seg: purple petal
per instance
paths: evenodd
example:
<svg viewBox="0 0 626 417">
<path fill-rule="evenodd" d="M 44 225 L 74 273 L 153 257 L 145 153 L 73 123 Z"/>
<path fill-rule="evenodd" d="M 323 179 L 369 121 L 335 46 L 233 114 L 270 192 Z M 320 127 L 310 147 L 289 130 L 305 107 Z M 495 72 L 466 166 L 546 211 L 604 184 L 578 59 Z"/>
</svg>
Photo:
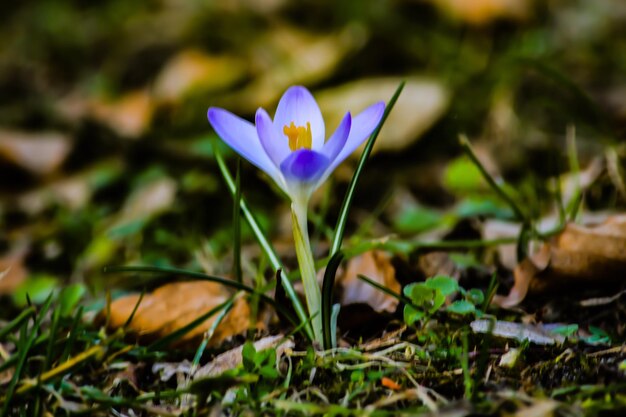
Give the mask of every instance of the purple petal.
<svg viewBox="0 0 626 417">
<path fill-rule="evenodd" d="M 268 156 L 260 142 L 256 129 L 251 123 L 223 109 L 211 107 L 208 111 L 207 116 L 213 128 L 220 138 L 241 156 L 276 179 L 278 171 L 276 167 Z"/>
<path fill-rule="evenodd" d="M 256 123 L 256 129 L 258 136 L 265 151 L 277 168 L 281 163 L 290 153 L 288 138 L 281 136 L 273 124 L 271 119 L 265 110 L 260 107 L 257 111 L 255 119 Z"/>
<path fill-rule="evenodd" d="M 280 168 L 286 179 L 306 183 L 314 182 L 323 175 L 330 162 L 328 158 L 322 154 L 308 149 L 301 149 L 292 153 L 281 163 Z"/>
<path fill-rule="evenodd" d="M 297 126 L 301 126 L 306 127 L 310 122 L 312 137 L 312 149 L 317 150 L 321 149 L 324 144 L 325 136 L 325 126 L 321 112 L 315 100 L 309 91 L 305 88 L 301 86 L 292 86 L 284 93 L 279 102 L 274 118 L 274 126 L 278 132 L 282 132 L 285 125 L 289 126 L 292 122 Z"/>
<path fill-rule="evenodd" d="M 352 120 L 351 128 L 346 143 L 337 156 L 332 162 L 328 170 L 332 171 L 367 139 L 378 125 L 384 112 L 385 106 L 383 102 L 379 102 L 367 108 L 355 117 Z"/>
<path fill-rule="evenodd" d="M 350 133 L 352 120 L 351 118 L 351 114 L 347 113 L 344 117 L 340 123 L 338 127 L 333 134 L 325 144 L 321 151 L 330 161 L 334 160 L 345 145 Z"/>
</svg>

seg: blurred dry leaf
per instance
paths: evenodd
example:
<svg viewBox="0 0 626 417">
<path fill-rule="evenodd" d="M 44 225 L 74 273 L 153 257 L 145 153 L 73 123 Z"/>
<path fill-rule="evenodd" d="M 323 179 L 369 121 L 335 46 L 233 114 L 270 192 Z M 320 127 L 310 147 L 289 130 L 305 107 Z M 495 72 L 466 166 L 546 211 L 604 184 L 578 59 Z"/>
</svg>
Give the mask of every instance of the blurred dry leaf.
<svg viewBox="0 0 626 417">
<path fill-rule="evenodd" d="M 449 103 L 449 93 L 439 81 L 433 79 L 413 77 L 406 79 L 406 84 L 385 125 L 393 127 L 382 130 L 373 151 L 400 151 L 411 145 L 415 140 L 435 123 L 442 115 Z M 378 101 L 388 101 L 391 97 L 403 79 L 399 78 L 370 78 L 349 83 L 314 94 L 323 113 L 327 131 L 331 132 L 337 127 L 348 110 L 355 116 L 368 105 Z"/>
<path fill-rule="evenodd" d="M 380 291 L 358 278 L 358 275 L 363 275 L 377 283 L 380 284 L 397 293 L 401 293 L 401 287 L 395 277 L 395 268 L 391 265 L 389 256 L 383 252 L 377 251 L 369 251 L 351 259 L 348 264 L 346 271 L 336 280 L 341 289 L 341 305 L 358 304 L 360 303 L 368 305 L 377 312 L 387 312 L 391 313 L 395 311 L 399 302 L 397 299 Z"/>
<path fill-rule="evenodd" d="M 69 137 L 64 134 L 55 132 L 41 132 L 35 133 L 7 130 L 0 130 L 0 158 L 10 162 L 37 175 L 44 175 L 49 174 L 57 170 L 66 158 L 70 151 L 72 146 L 72 142 Z"/>
<path fill-rule="evenodd" d="M 0 386 L 4 386 L 9 383 L 12 379 L 14 374 L 15 369 L 13 368 L 9 368 L 2 371 L 0 373 Z M 5 349 L 0 343 L 0 349 L 5 350 Z M 0 364 L 4 365 L 4 361 Z"/>
<path fill-rule="evenodd" d="M 108 126 L 119 135 L 123 137 L 136 138 L 145 132 L 151 123 L 155 105 L 151 96 L 146 90 L 137 90 L 129 92 L 115 100 L 110 101 L 106 100 L 93 101 L 88 104 L 88 111 L 94 118 Z"/>
<path fill-rule="evenodd" d="M 20 245 L 12 250 L 7 254 L 0 257 L 0 295 L 5 295 L 10 294 L 28 277 L 28 271 L 24 264 L 25 257 L 28 252 L 28 248 L 27 245 Z"/>
<path fill-rule="evenodd" d="M 109 160 L 95 164 L 84 170 L 63 178 L 57 178 L 33 190 L 15 196 L 15 200 L 19 209 L 31 215 L 35 215 L 40 213 L 51 205 L 57 204 L 75 211 L 82 208 L 89 202 L 92 195 L 96 190 L 121 174 L 124 166 L 120 160 Z"/>
<path fill-rule="evenodd" d="M 252 65 L 259 68 L 261 74 L 255 79 L 242 91 L 232 96 L 224 103 L 220 103 L 220 106 L 242 112 L 251 112 L 260 106 L 268 108 L 275 103 L 282 93 L 290 86 L 296 84 L 312 85 L 332 75 L 334 70 L 348 54 L 360 48 L 365 44 L 366 34 L 361 27 L 351 26 L 339 32 L 322 36 L 318 34 L 308 33 L 296 28 L 283 25 L 267 33 L 267 35 L 258 39 L 253 47 L 252 54 Z"/>
<path fill-rule="evenodd" d="M 436 5 L 452 17 L 470 24 L 479 25 L 484 25 L 499 19 L 526 20 L 529 16 L 532 4 L 530 0 L 430 0 Z"/>
<path fill-rule="evenodd" d="M 174 202 L 177 190 L 177 185 L 176 181 L 168 177 L 164 177 L 155 180 L 142 186 L 133 192 L 125 202 L 115 226 L 116 227 L 120 225 L 151 217 L 169 208 Z"/>
<path fill-rule="evenodd" d="M 201 51 L 191 49 L 183 51 L 172 58 L 165 66 L 155 81 L 154 96 L 157 100 L 172 101 L 178 100 L 191 91 L 199 89 L 206 91 L 211 91 L 228 87 L 245 77 L 246 67 L 242 61 L 230 56 L 210 56 Z"/>
<path fill-rule="evenodd" d="M 192 281 L 167 284 L 144 296 L 128 328 L 139 335 L 153 339 L 163 337 L 185 326 L 194 320 L 227 300 L 231 296 L 220 284 L 203 281 Z M 232 309 L 217 327 L 209 342 L 213 346 L 234 335 L 239 334 L 247 329 L 249 321 L 249 308 L 244 299 L 239 298 Z M 139 300 L 140 295 L 131 295 L 117 299 L 111 304 L 110 310 L 109 324 L 113 329 L 121 327 L 125 324 Z M 208 331 L 219 314 L 217 313 L 185 335 L 178 343 L 190 342 L 201 337 L 204 332 Z"/>
<path fill-rule="evenodd" d="M 18 196 L 17 201 L 20 209 L 31 215 L 35 215 L 42 212 L 52 203 L 60 204 L 74 210 L 81 208 L 87 203 L 91 194 L 88 182 L 85 177 L 77 176 L 63 179 Z"/>
<path fill-rule="evenodd" d="M 514 417 L 552 417 L 555 415 L 555 411 L 559 408 L 561 404 L 555 400 L 547 399 L 542 399 L 530 405 L 515 412 Z"/>
<path fill-rule="evenodd" d="M 494 303 L 504 307 L 510 307 L 519 304 L 529 293 L 543 293 L 551 290 L 583 286 L 597 286 L 623 280 L 623 272 L 626 268 L 626 215 L 612 216 L 600 225 L 587 227 L 568 224 L 563 231 L 518 265 L 514 271 L 515 283 L 507 297 L 500 296 L 494 297 Z"/>
</svg>

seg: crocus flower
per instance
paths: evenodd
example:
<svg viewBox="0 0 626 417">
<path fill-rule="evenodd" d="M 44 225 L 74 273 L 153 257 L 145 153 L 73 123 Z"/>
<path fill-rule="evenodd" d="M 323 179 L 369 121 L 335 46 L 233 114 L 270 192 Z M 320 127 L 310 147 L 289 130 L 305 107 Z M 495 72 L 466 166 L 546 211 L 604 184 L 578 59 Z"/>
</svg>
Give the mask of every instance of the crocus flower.
<svg viewBox="0 0 626 417">
<path fill-rule="evenodd" d="M 310 246 L 307 224 L 307 208 L 310 195 L 329 175 L 345 159 L 369 136 L 379 123 L 384 111 L 384 103 L 380 102 L 372 105 L 352 119 L 351 113 L 346 114 L 333 134 L 326 141 L 325 126 L 319 107 L 310 92 L 302 86 L 293 86 L 286 91 L 280 100 L 273 121 L 264 109 L 260 108 L 256 113 L 255 125 L 223 109 L 211 107 L 208 111 L 208 119 L 218 135 L 240 155 L 268 174 L 291 199 L 294 238 L 296 251 L 315 340 L 322 344 L 321 296 Z"/>
<path fill-rule="evenodd" d="M 273 121 L 264 109 L 260 108 L 256 111 L 255 125 L 223 109 L 211 107 L 208 111 L 208 118 L 216 133 L 233 149 L 244 158 L 268 174 L 285 193 L 294 201 L 306 202 L 312 193 L 330 174 L 335 168 L 363 143 L 379 123 L 384 110 L 384 103 L 380 102 L 372 105 L 353 118 L 350 113 L 346 114 L 333 134 L 326 141 L 324 121 L 316 101 L 306 88 L 299 86 L 291 86 L 280 99 Z"/>
</svg>

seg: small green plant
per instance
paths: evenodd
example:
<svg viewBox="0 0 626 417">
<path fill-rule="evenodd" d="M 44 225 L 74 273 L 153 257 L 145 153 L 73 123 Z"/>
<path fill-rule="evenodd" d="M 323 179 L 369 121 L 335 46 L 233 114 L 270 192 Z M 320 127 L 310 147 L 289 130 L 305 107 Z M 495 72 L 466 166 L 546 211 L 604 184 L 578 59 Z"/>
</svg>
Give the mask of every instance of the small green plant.
<svg viewBox="0 0 626 417">
<path fill-rule="evenodd" d="M 243 365 L 242 372 L 248 374 L 257 375 L 258 379 L 254 382 L 247 384 L 247 386 L 239 390 L 238 395 L 248 395 L 252 398 L 261 398 L 273 390 L 275 380 L 280 376 L 276 366 L 276 350 L 272 348 L 258 351 L 252 342 L 246 342 L 243 347 L 242 353 Z"/>
<path fill-rule="evenodd" d="M 404 294 L 410 302 L 404 308 L 404 319 L 407 324 L 411 325 L 420 320 L 427 320 L 444 306 L 447 297 L 457 293 L 461 294 L 463 298 L 455 301 L 445 308 L 447 312 L 460 315 L 475 314 L 481 314 L 481 310 L 476 307 L 484 303 L 484 295 L 482 291 L 478 289 L 466 290 L 460 287 L 455 279 L 442 275 L 429 278 L 424 282 L 408 284 L 404 289 Z"/>
</svg>

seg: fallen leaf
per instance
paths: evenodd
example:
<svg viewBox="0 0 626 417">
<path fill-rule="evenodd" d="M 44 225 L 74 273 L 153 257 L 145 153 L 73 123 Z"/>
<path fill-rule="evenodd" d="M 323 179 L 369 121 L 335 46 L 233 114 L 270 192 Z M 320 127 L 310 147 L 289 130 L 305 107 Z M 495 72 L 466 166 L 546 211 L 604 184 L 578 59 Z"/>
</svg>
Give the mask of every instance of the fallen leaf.
<svg viewBox="0 0 626 417">
<path fill-rule="evenodd" d="M 14 248 L 8 253 L 0 257 L 0 295 L 12 294 L 25 280 L 28 275 L 28 271 L 24 264 L 25 258 L 28 252 L 28 244 L 20 244 Z"/>
<path fill-rule="evenodd" d="M 89 114 L 99 121 L 107 125 L 119 135 L 123 137 L 136 138 L 145 132 L 151 123 L 154 110 L 154 101 L 148 91 L 144 90 L 138 90 L 129 92 L 115 100 L 94 100 L 89 103 Z"/>
<path fill-rule="evenodd" d="M 494 303 L 502 307 L 511 307 L 520 303 L 528 293 L 543 293 L 551 290 L 589 286 L 597 287 L 604 284 L 619 282 L 623 279 L 623 272 L 626 267 L 626 215 L 611 216 L 600 225 L 586 227 L 568 223 L 564 230 L 526 259 L 519 263 L 514 270 L 515 283 L 508 295 L 494 297 Z"/>
<path fill-rule="evenodd" d="M 541 400 L 532 404 L 527 407 L 517 411 L 514 415 L 514 417 L 550 417 L 554 416 L 554 413 L 560 405 L 559 402 L 548 399 L 544 399 L 546 400 Z"/>
<path fill-rule="evenodd" d="M 332 75 L 335 68 L 351 53 L 361 48 L 365 43 L 367 35 L 360 27 L 350 26 L 340 31 L 322 36 L 285 25 L 280 25 L 267 32 L 265 36 L 258 38 L 252 47 L 250 65 L 259 69 L 259 75 L 243 90 L 227 98 L 220 106 L 242 112 L 253 112 L 259 107 L 271 107 L 288 87 L 295 84 L 312 85 Z"/>
<path fill-rule="evenodd" d="M 475 25 L 484 25 L 499 19 L 524 20 L 528 18 L 531 10 L 531 2 L 528 0 L 474 0 L 470 1 L 464 0 L 432 0 L 432 2 L 453 18 Z"/>
<path fill-rule="evenodd" d="M 350 260 L 345 272 L 337 280 L 337 284 L 341 289 L 341 305 L 358 304 L 367 304 L 377 312 L 387 312 L 391 313 L 395 311 L 399 302 L 397 298 L 388 295 L 380 291 L 358 278 L 358 275 L 363 275 L 394 292 L 399 294 L 401 291 L 401 286 L 395 278 L 395 268 L 391 265 L 389 256 L 383 252 L 377 251 L 368 251 Z"/>
<path fill-rule="evenodd" d="M 121 161 L 105 161 L 70 176 L 56 179 L 37 188 L 15 196 L 15 201 L 20 210 L 24 211 L 32 216 L 37 215 L 55 203 L 74 211 L 83 208 L 89 201 L 94 192 L 108 184 L 123 172 L 123 167 Z"/>
<path fill-rule="evenodd" d="M 157 339 L 168 335 L 185 326 L 194 320 L 227 300 L 231 296 L 220 284 L 203 281 L 192 281 L 167 284 L 157 289 L 153 293 L 144 295 L 127 329 L 141 336 L 151 339 Z M 209 341 L 209 345 L 216 345 L 230 337 L 247 330 L 249 321 L 249 309 L 244 299 L 239 298 L 232 308 L 219 325 Z M 140 299 L 140 295 L 130 295 L 115 300 L 110 307 L 109 326 L 114 329 L 122 327 L 128 320 Z M 211 328 L 219 313 L 217 313 L 184 335 L 178 343 L 185 343 L 199 338 Z"/>
<path fill-rule="evenodd" d="M 162 212 L 166 210 L 173 204 L 178 187 L 176 181 L 168 177 L 161 177 L 140 186 L 127 198 L 123 206 L 109 230 L 109 236 L 124 236 L 128 230 L 134 231 L 141 228 L 147 221 Z"/>
<path fill-rule="evenodd" d="M 373 151 L 400 151 L 411 145 L 416 140 L 440 118 L 448 106 L 451 95 L 439 80 L 422 77 L 407 78 L 405 86 L 386 122 L 386 126 L 393 126 L 393 129 L 382 129 Z M 338 126 L 346 111 L 350 111 L 354 117 L 366 106 L 377 101 L 388 101 L 403 79 L 397 78 L 368 78 L 346 84 L 316 93 L 315 95 L 324 117 L 326 128 L 330 131 Z"/>
<path fill-rule="evenodd" d="M 172 58 L 165 66 L 156 79 L 154 90 L 154 95 L 157 100 L 170 101 L 178 100 L 191 91 L 199 89 L 207 92 L 225 88 L 240 80 L 245 74 L 246 68 L 241 60 L 228 56 L 210 56 L 199 50 L 190 49 L 181 52 Z"/>
<path fill-rule="evenodd" d="M 56 132 L 39 132 L 35 133 L 7 130 L 0 130 L 0 157 L 5 160 L 14 164 L 36 175 L 47 175 L 57 170 L 65 160 L 71 149 L 72 141 L 64 134 Z"/>
</svg>

